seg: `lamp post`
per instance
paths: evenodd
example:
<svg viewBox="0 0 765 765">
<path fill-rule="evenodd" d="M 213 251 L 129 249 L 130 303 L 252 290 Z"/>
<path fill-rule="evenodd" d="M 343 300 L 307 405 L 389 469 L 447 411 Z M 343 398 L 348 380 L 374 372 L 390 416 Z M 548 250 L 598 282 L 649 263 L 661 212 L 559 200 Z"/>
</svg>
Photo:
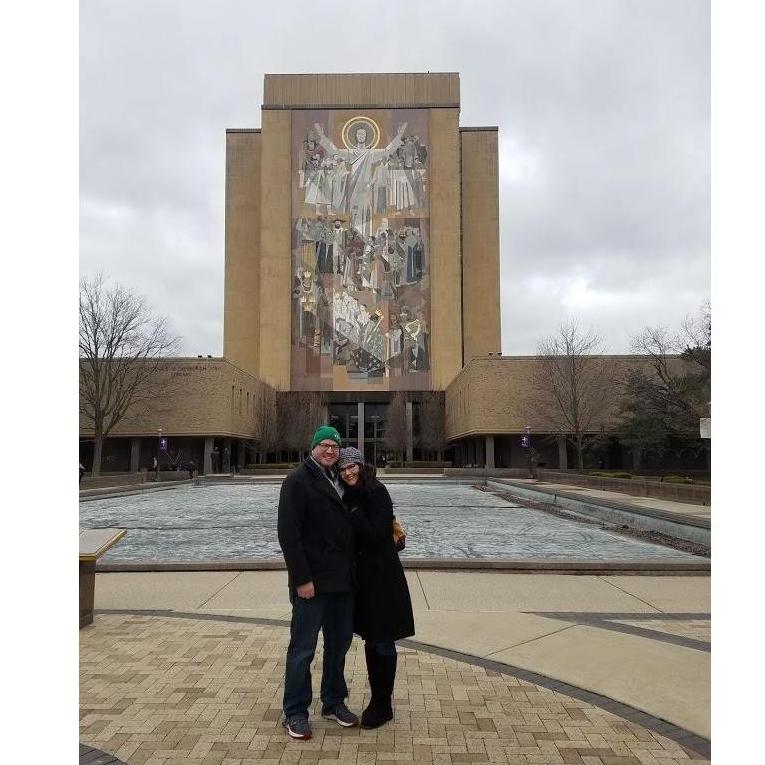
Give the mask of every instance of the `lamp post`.
<svg viewBox="0 0 765 765">
<path fill-rule="evenodd" d="M 154 464 L 153 468 L 154 474 L 154 482 L 158 481 L 159 466 L 159 462 L 163 439 L 162 434 L 163 430 L 160 426 L 158 429 L 158 438 L 157 445 L 156 454 L 154 458 Z"/>
<path fill-rule="evenodd" d="M 526 449 L 529 474 L 529 478 L 534 478 L 532 463 L 532 452 L 530 438 L 531 425 L 527 425 L 524 429 L 524 433 L 521 437 L 521 447 Z"/>
</svg>

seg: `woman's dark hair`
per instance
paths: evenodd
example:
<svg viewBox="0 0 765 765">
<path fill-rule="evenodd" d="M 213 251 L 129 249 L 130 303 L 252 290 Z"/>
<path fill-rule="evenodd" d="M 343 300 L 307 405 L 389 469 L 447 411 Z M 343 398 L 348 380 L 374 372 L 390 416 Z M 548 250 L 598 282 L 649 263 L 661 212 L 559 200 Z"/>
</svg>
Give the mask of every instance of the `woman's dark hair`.
<svg viewBox="0 0 765 765">
<path fill-rule="evenodd" d="M 376 473 L 376 467 L 369 463 L 365 463 L 360 466 L 358 482 L 356 487 L 360 491 L 365 493 L 370 491 L 377 484 Z"/>
</svg>

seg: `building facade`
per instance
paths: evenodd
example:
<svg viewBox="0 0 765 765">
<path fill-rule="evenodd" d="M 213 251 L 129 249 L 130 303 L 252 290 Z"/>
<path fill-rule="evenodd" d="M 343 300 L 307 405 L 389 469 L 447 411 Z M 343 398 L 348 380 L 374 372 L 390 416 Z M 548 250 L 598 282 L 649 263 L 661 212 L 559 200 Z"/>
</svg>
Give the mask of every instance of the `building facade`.
<svg viewBox="0 0 765 765">
<path fill-rule="evenodd" d="M 244 466 L 261 435 L 263 393 L 268 388 L 253 376 L 221 357 L 198 357 L 192 358 L 168 358 L 157 362 L 153 374 L 160 378 L 158 387 L 164 392 L 161 397 L 144 402 L 140 407 L 133 407 L 111 432 L 104 445 L 102 460 L 102 472 L 137 472 L 148 469 L 156 456 L 162 470 L 181 469 L 193 461 L 199 473 L 230 472 Z M 93 429 L 81 415 L 80 430 L 80 462 L 90 471 L 92 463 L 93 447 Z"/>
<path fill-rule="evenodd" d="M 321 391 L 330 418 L 346 439 L 365 449 L 368 433 L 377 446 L 387 404 L 396 392 L 406 392 L 414 408 L 422 391 L 444 391 L 471 358 L 501 349 L 500 327 L 497 127 L 459 127 L 460 81 L 457 73 L 420 74 L 332 74 L 266 75 L 260 128 L 227 130 L 224 358 L 280 391 Z"/>
<path fill-rule="evenodd" d="M 308 393 L 321 397 L 320 419 L 337 426 L 346 445 L 355 445 L 379 465 L 391 457 L 386 436 L 392 400 L 405 398 L 406 461 L 443 454 L 456 466 L 524 467 L 530 451 L 521 447 L 521 436 L 530 431 L 541 464 L 550 467 L 572 467 L 571 448 L 537 417 L 535 375 L 540 363 L 535 357 L 501 357 L 498 180 L 498 128 L 460 126 L 460 82 L 458 73 L 265 75 L 260 126 L 226 130 L 224 358 L 168 359 L 157 373 L 171 376 L 177 384 L 162 404 L 128 413 L 105 444 L 105 471 L 138 470 L 159 456 L 164 465 L 194 460 L 203 472 L 228 472 L 248 463 L 263 448 L 276 400 L 301 407 Z M 618 401 L 605 402 L 592 432 L 604 432 L 616 421 Z M 424 424 L 435 418 L 443 421 L 442 444 L 425 450 Z M 613 357 L 613 363 L 623 369 L 648 364 L 644 357 Z M 88 469 L 91 432 L 81 427 L 81 459 Z M 604 454 L 609 467 L 622 467 L 623 449 Z"/>
</svg>

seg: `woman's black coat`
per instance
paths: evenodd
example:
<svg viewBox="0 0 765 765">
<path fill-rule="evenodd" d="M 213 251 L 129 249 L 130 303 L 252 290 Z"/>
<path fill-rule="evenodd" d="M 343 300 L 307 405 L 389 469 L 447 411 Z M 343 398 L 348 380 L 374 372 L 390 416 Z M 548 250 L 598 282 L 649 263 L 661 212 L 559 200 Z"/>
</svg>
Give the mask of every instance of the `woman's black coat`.
<svg viewBox="0 0 765 765">
<path fill-rule="evenodd" d="M 357 558 L 357 590 L 354 623 L 354 631 L 369 642 L 388 642 L 414 635 L 414 621 L 410 596 L 402 565 L 394 547 L 392 535 L 393 505 L 386 487 L 374 479 L 371 488 L 365 491 L 348 487 L 342 499 L 351 511 L 350 516 L 355 535 Z"/>
</svg>

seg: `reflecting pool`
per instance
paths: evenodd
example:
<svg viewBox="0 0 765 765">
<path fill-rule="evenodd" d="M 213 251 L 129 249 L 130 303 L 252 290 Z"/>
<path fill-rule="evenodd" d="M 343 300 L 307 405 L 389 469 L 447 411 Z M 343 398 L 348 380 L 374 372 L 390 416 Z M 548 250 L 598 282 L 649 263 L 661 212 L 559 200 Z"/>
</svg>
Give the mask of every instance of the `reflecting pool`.
<svg viewBox="0 0 765 765">
<path fill-rule="evenodd" d="M 615 534 L 592 525 L 565 519 L 522 506 L 464 483 L 388 483 L 395 511 L 407 530 L 407 546 L 401 558 L 505 559 L 642 560 L 651 561 L 695 559 L 690 554 Z M 244 484 L 204 484 L 80 502 L 80 527 L 127 527 L 127 536 L 104 556 L 103 561 L 195 561 L 281 558 L 275 527 L 279 484 L 248 483 Z"/>
</svg>

